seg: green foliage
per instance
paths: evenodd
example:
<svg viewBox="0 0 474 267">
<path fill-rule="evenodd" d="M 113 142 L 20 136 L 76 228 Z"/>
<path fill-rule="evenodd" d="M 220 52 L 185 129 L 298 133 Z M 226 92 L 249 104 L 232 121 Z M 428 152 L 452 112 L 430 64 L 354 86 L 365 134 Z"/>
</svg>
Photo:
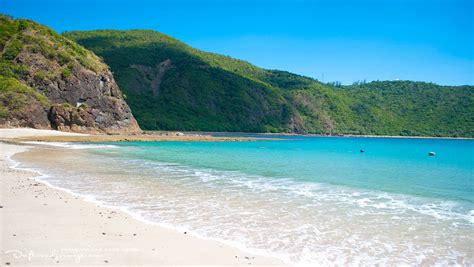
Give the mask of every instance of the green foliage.
<svg viewBox="0 0 474 267">
<path fill-rule="evenodd" d="M 18 26 L 10 22 L 12 21 L 12 20 L 6 16 L 2 15 L 0 15 L 0 50 L 3 51 L 6 45 L 12 36 L 15 35 L 18 29 Z"/>
<path fill-rule="evenodd" d="M 42 55 L 45 59 L 43 63 L 47 65 L 47 61 L 54 62 L 63 67 L 74 63 L 75 62 L 95 72 L 100 72 L 108 67 L 100 61 L 101 60 L 91 52 L 82 47 L 76 43 L 69 40 L 58 34 L 49 28 L 29 20 L 21 19 L 14 20 L 4 15 L 0 15 L 0 71 L 2 75 L 13 77 L 21 77 L 30 66 L 11 62 L 22 52 L 30 54 L 37 54 Z M 68 71 L 64 70 L 57 73 L 68 75 Z"/>
<path fill-rule="evenodd" d="M 73 67 L 80 64 L 93 71 L 100 72 L 108 67 L 94 54 L 68 39 L 58 34 L 49 28 L 29 20 L 21 19 L 14 20 L 10 17 L 0 14 L 0 118 L 17 118 L 29 113 L 32 106 L 39 105 L 47 110 L 51 105 L 50 101 L 39 91 L 27 85 L 41 82 L 46 79 L 52 80 L 67 79 L 71 76 Z M 23 60 L 14 60 L 19 58 Z"/>
<path fill-rule="evenodd" d="M 68 79 L 70 76 L 71 75 L 73 66 L 71 65 L 69 65 L 67 66 L 62 69 L 62 73 L 61 74 L 63 79 Z"/>
<path fill-rule="evenodd" d="M 369 133 L 382 134 L 433 136 L 451 136 L 455 137 L 466 136 L 474 137 L 474 86 L 441 86 L 429 83 L 406 81 L 378 81 L 376 82 L 359 84 L 342 88 L 341 92 L 351 99 L 354 112 L 356 112 L 359 126 L 368 121 L 362 130 Z"/>
<path fill-rule="evenodd" d="M 2 105 L 0 105 L 0 118 L 7 118 L 9 114 L 9 111 L 7 107 Z"/>
<path fill-rule="evenodd" d="M 73 107 L 70 103 L 66 102 L 61 105 L 66 109 L 68 109 L 68 110 L 73 108 Z"/>
<path fill-rule="evenodd" d="M 8 44 L 7 44 L 2 55 L 2 58 L 5 60 L 12 60 L 16 58 L 16 57 L 20 52 L 22 48 L 22 45 L 19 40 L 13 40 Z"/>
<path fill-rule="evenodd" d="M 48 74 L 46 72 L 42 71 L 39 71 L 34 74 L 34 79 L 37 81 L 41 81 L 45 79 L 47 76 L 48 78 Z"/>
<path fill-rule="evenodd" d="M 43 95 L 37 92 L 37 91 L 30 87 L 13 78 L 3 77 L 5 76 L 0 76 L 0 92 L 4 94 L 8 94 L 13 93 L 25 95 L 30 96 L 36 99 L 44 106 L 48 106 L 49 102 L 47 98 Z"/>
<path fill-rule="evenodd" d="M 289 120 L 289 116 L 282 111 L 286 104 L 284 99 L 265 83 L 224 69 L 214 64 L 210 64 L 206 54 L 193 49 L 168 36 L 150 31 L 98 31 L 96 36 L 88 38 L 87 33 L 75 32 L 65 34 L 66 37 L 76 40 L 81 39 L 80 44 L 86 46 L 105 59 L 114 71 L 114 76 L 120 87 L 127 96 L 127 101 L 143 129 L 164 129 L 236 131 L 264 131 L 268 129 L 284 131 L 285 127 L 281 125 L 282 121 Z M 153 77 L 133 66 L 136 65 L 158 71 L 158 65 L 171 58 L 171 66 L 160 79 L 160 87 L 157 93 L 151 90 Z"/>
<path fill-rule="evenodd" d="M 25 108 L 27 108 L 31 101 L 37 101 L 44 107 L 49 107 L 49 102 L 47 98 L 32 88 L 22 83 L 15 78 L 7 77 L 0 75 L 0 118 L 6 118 L 11 113 L 20 111 Z"/>
<path fill-rule="evenodd" d="M 63 34 L 102 57 L 111 68 L 120 87 L 127 96 L 127 101 L 142 129 L 222 131 L 271 132 L 301 132 L 323 134 L 419 135 L 424 136 L 474 136 L 473 114 L 474 86 L 448 87 L 426 83 L 402 81 L 390 82 L 358 82 L 350 86 L 343 86 L 339 83 L 323 84 L 313 79 L 283 71 L 261 69 L 247 62 L 221 55 L 197 50 L 169 36 L 157 32 L 144 30 L 120 31 L 105 30 L 81 32 L 76 31 Z M 166 68 L 162 67 L 168 60 L 172 64 Z"/>
<path fill-rule="evenodd" d="M 120 87 L 137 120 L 144 129 L 267 132 L 291 132 L 325 134 L 354 134 L 474 137 L 474 86 L 441 86 L 429 83 L 405 81 L 380 81 L 368 83 L 359 81 L 350 86 L 342 86 L 339 82 L 323 84 L 313 79 L 283 71 L 262 69 L 244 61 L 195 49 L 169 36 L 157 32 L 144 30 L 72 32 L 61 35 L 46 27 L 29 20 L 19 19 L 15 20 L 0 14 L 0 118 L 6 118 L 13 112 L 24 110 L 32 101 L 38 101 L 46 108 L 49 104 L 48 99 L 21 81 L 32 80 L 37 81 L 69 78 L 75 66 L 82 66 L 97 73 L 106 70 L 107 66 L 93 53 L 83 47 L 90 49 L 103 58 L 109 64 Z M 32 58 L 43 66 L 42 70 L 32 69 L 31 64 L 18 63 L 14 58 Z"/>
</svg>

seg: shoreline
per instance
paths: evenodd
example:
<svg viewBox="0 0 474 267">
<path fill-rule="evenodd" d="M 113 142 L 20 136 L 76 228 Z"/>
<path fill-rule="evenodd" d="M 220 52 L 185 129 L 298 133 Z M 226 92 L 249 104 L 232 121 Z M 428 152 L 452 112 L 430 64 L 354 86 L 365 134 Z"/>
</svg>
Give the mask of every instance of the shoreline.
<svg viewBox="0 0 474 267">
<path fill-rule="evenodd" d="M 223 242 L 195 236 L 191 233 L 184 234 L 176 229 L 170 229 L 161 225 L 142 220 L 122 208 L 102 205 L 66 189 L 56 187 L 42 180 L 40 172 L 19 167 L 14 155 L 28 151 L 33 146 L 21 144 L 10 144 L 0 141 L 0 173 L 2 177 L 2 192 L 0 200 L 0 220 L 5 227 L 1 232 L 1 252 L 2 264 L 40 264 L 71 265 L 120 265 L 232 265 L 285 265 L 284 262 L 274 257 L 252 253 Z"/>
<path fill-rule="evenodd" d="M 447 137 L 425 136 L 401 136 L 379 135 L 353 135 L 349 134 L 333 135 L 311 134 L 281 133 L 260 133 L 238 132 L 218 132 L 184 131 L 180 132 L 174 131 L 145 131 L 141 134 L 135 135 L 102 135 L 86 134 L 70 132 L 62 132 L 54 130 L 43 130 L 28 128 L 0 128 L 0 141 L 5 141 L 13 143 L 30 142 L 94 142 L 98 143 L 115 142 L 231 142 L 254 141 L 271 141 L 284 140 L 278 136 L 287 137 L 316 137 L 339 138 L 370 138 L 393 139 L 423 139 L 446 140 L 474 140 L 474 138 L 468 137 Z M 19 135 L 9 137 L 8 131 L 13 132 L 21 131 Z M 244 137 L 247 135 L 260 137 Z"/>
<path fill-rule="evenodd" d="M 151 132 L 134 135 L 102 135 L 86 134 L 70 132 L 62 132 L 54 130 L 41 130 L 29 128 L 12 128 L 4 129 L 0 128 L 0 141 L 4 141 L 13 143 L 30 142 L 94 142 L 98 143 L 111 142 L 157 142 L 161 141 L 170 142 L 232 142 L 247 141 L 270 140 L 275 140 L 278 138 L 260 138 L 238 137 L 218 137 L 209 135 L 205 135 L 197 133 L 190 133 L 186 134 L 179 132 Z"/>
<path fill-rule="evenodd" d="M 340 261 L 328 256 L 331 252 L 315 254 L 311 261 L 304 257 L 301 262 L 292 261 L 291 254 L 284 254 L 289 250 L 273 250 L 275 254 L 252 248 L 266 248 L 262 246 L 240 241 L 239 236 L 223 234 L 209 234 L 185 222 L 191 218 L 208 218 L 207 222 L 220 223 L 215 226 L 226 226 L 226 220 L 221 221 L 218 216 L 205 216 L 209 205 L 195 205 L 187 200 L 205 200 L 219 194 L 214 191 L 198 186 L 200 194 L 194 195 L 191 191 L 179 190 L 179 182 L 169 190 L 170 181 L 165 177 L 175 177 L 173 172 L 154 173 L 158 177 L 164 177 L 161 182 L 156 182 L 156 189 L 144 190 L 134 187 L 128 177 L 140 179 L 141 164 L 130 166 L 130 172 L 120 167 L 127 162 L 102 160 L 100 154 L 91 154 L 86 150 L 76 152 L 72 150 L 90 147 L 98 150 L 116 146 L 112 144 L 46 143 L 0 141 L 0 222 L 6 229 L 0 229 L 0 263 L 47 265 L 98 265 L 104 264 L 113 265 L 284 265 L 303 264 L 307 262 L 332 264 Z M 451 219 L 472 221 L 467 212 L 454 210 L 456 217 L 451 217 L 452 207 L 441 206 L 444 202 L 426 210 L 417 201 L 413 203 L 389 194 L 381 203 L 390 209 L 410 210 L 431 221 L 435 218 L 444 220 L 438 225 L 443 227 Z M 413 262 L 436 263 L 441 256 L 448 260 L 453 247 L 463 261 L 472 258 L 466 249 L 471 239 L 455 238 L 451 240 L 451 236 L 464 236 L 469 229 L 456 227 L 445 234 L 450 243 L 442 243 L 439 251 L 426 253 L 427 260 L 420 261 L 412 253 L 405 256 Z M 285 238 L 286 228 L 259 228 L 263 225 L 249 223 L 253 227 L 244 230 L 251 231 L 250 239 L 264 235 L 268 238 Z M 145 207 L 160 208 L 166 212 L 180 211 L 181 217 L 161 217 L 147 216 L 147 210 L 132 204 L 140 203 Z M 387 230 L 388 244 L 393 245 L 396 249 L 387 260 L 398 262 L 393 256 L 399 257 L 403 250 L 404 243 L 397 244 L 398 234 Z M 299 216 L 311 216 L 311 222 L 332 221 L 333 215 L 326 215 L 310 208 Z M 362 199 L 380 199 L 378 195 L 360 193 L 348 201 L 365 210 L 366 202 L 358 203 Z M 424 241 L 413 240 L 413 246 L 423 248 L 431 247 L 439 237 L 429 237 Z M 406 223 L 396 223 L 398 219 L 411 217 L 400 217 L 396 211 L 397 219 L 392 226 L 406 233 L 410 232 Z M 319 237 L 340 249 L 338 241 L 324 234 Z M 346 196 L 348 192 L 322 191 L 309 191 L 321 195 L 327 193 Z M 101 176 L 102 166 L 107 166 L 107 170 L 121 171 L 114 174 L 108 172 Z M 267 217 L 269 221 L 279 222 L 279 218 L 286 218 L 283 213 L 275 218 Z M 245 213 L 233 219 L 248 218 L 251 223 L 253 217 Z M 184 205 L 165 205 L 176 198 Z M 345 247 L 363 248 L 349 240 Z M 296 239 L 307 233 L 303 230 L 292 234 Z M 237 203 L 242 203 L 253 200 L 244 195 Z M 134 184 L 151 188 L 155 185 L 139 182 Z M 343 220 L 349 222 L 347 229 L 352 231 L 350 225 L 352 220 L 342 215 Z M 263 202 L 261 207 L 270 212 L 275 206 L 265 206 Z M 295 242 L 288 245 L 307 246 L 308 242 L 301 243 Z M 374 226 L 365 238 L 370 238 L 370 233 L 381 228 Z M 148 202 L 146 195 L 160 197 Z M 413 227 L 420 227 L 424 224 L 417 220 Z M 365 263 L 378 261 L 370 256 Z M 261 197 L 265 199 L 272 199 L 272 193 Z M 339 227 L 345 223 L 329 224 L 333 227 Z M 370 205 L 379 210 L 377 202 Z M 235 229 L 219 227 L 221 231 Z M 74 186 L 75 178 L 81 187 Z M 316 241 L 310 234 L 307 240 Z M 102 190 L 111 191 L 102 195 Z M 291 219 L 282 221 L 291 224 Z M 348 202 L 343 198 L 337 201 Z M 430 226 L 428 232 L 435 230 Z M 349 254 L 349 259 L 356 254 Z M 362 235 L 367 233 L 360 229 Z"/>
<path fill-rule="evenodd" d="M 240 132 L 189 132 L 183 131 L 183 133 L 198 133 L 210 135 L 221 135 L 225 136 L 227 135 L 231 136 L 235 134 L 236 135 L 248 135 L 271 136 L 284 136 L 307 137 L 313 137 L 344 138 L 377 138 L 400 139 L 436 139 L 457 140 L 474 140 L 474 137 L 447 137 L 425 136 L 402 136 L 380 135 L 355 135 L 347 134 L 335 135 L 313 134 L 307 134 L 287 133 L 283 132 L 279 133 L 262 133 Z"/>
</svg>

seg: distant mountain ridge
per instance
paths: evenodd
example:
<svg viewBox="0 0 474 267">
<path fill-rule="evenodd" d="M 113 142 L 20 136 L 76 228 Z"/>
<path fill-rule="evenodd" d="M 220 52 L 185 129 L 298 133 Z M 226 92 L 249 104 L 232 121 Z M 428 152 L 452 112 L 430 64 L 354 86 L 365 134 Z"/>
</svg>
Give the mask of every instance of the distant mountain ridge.
<svg viewBox="0 0 474 267">
<path fill-rule="evenodd" d="M 90 133 L 136 133 L 141 131 L 122 95 L 108 67 L 93 53 L 46 27 L 29 20 L 19 19 L 14 20 L 8 16 L 0 15 L 0 127 L 20 127 L 51 128 L 60 130 Z"/>
<path fill-rule="evenodd" d="M 441 86 L 430 83 L 405 81 L 380 81 L 349 86 L 338 86 L 321 83 L 313 79 L 283 71 L 262 69 L 244 61 L 217 54 L 200 51 L 164 34 L 148 30 L 117 31 L 113 30 L 77 31 L 63 33 L 66 37 L 76 41 L 103 58 L 111 68 L 120 87 L 127 96 L 127 101 L 142 128 L 152 130 L 238 131 L 247 132 L 284 132 L 326 134 L 446 136 L 474 137 L 474 86 Z"/>
</svg>

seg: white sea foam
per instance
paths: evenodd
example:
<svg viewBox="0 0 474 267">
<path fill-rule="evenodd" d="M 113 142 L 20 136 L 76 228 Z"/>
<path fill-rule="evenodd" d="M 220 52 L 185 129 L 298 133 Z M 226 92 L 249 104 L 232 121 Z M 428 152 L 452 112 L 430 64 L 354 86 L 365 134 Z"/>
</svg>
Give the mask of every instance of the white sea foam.
<svg viewBox="0 0 474 267">
<path fill-rule="evenodd" d="M 60 177 L 64 170 L 40 175 L 37 179 L 52 187 L 60 189 L 101 205 L 122 210 L 138 220 L 158 225 L 206 239 L 216 240 L 250 252 L 277 257 L 288 263 L 309 266 L 322 265 L 408 265 L 429 263 L 430 265 L 471 264 L 473 256 L 457 245 L 459 233 L 472 233 L 474 210 L 466 210 L 457 203 L 375 191 L 362 190 L 307 182 L 300 182 L 290 179 L 274 179 L 232 171 L 224 171 L 190 167 L 174 164 L 116 158 L 106 159 L 111 169 L 119 168 L 121 172 L 108 178 L 108 172 L 95 172 L 93 164 L 83 173 L 73 170 Z M 400 238 L 400 234 L 420 235 L 420 241 Z M 473 236 L 469 237 L 468 243 L 473 244 Z"/>
<path fill-rule="evenodd" d="M 109 149 L 112 148 L 116 148 L 118 147 L 114 145 L 96 144 L 85 144 L 81 143 L 81 144 L 76 143 L 64 142 L 50 142 L 30 141 L 26 141 L 22 143 L 36 145 L 50 146 L 67 148 L 72 149 L 96 149 L 105 148 Z"/>
<path fill-rule="evenodd" d="M 217 171 L 209 169 L 188 169 L 187 167 L 174 164 L 149 163 L 159 169 L 165 169 L 180 176 L 192 174 L 197 178 L 206 183 L 216 181 L 240 188 L 246 188 L 256 193 L 261 193 L 275 191 L 292 195 L 307 197 L 308 199 L 316 202 L 327 201 L 339 202 L 377 210 L 393 211 L 393 213 L 411 211 L 431 216 L 435 219 L 448 220 L 463 220 L 470 223 L 474 223 L 474 210 L 465 211 L 457 203 L 446 200 L 427 199 L 404 195 L 379 191 L 366 191 L 335 186 L 331 186 L 310 182 L 296 182 L 291 179 L 271 179 L 264 177 L 233 172 L 225 171 Z"/>
<path fill-rule="evenodd" d="M 61 186 L 56 186 L 46 180 L 52 176 L 43 173 L 41 170 L 33 168 L 19 167 L 20 163 L 10 158 L 8 159 L 14 164 L 10 167 L 15 169 L 37 173 L 38 175 L 33 177 L 32 179 L 54 189 L 66 192 L 76 197 L 79 197 L 85 201 L 93 203 L 96 205 L 123 212 L 138 221 L 151 225 L 155 225 L 181 233 L 184 231 L 189 231 L 187 227 L 163 222 L 159 222 L 147 219 L 139 212 L 131 210 L 128 206 L 129 203 L 120 202 L 120 205 L 112 204 L 107 204 L 107 202 L 102 200 L 98 200 L 95 195 L 86 194 L 82 194 Z M 202 239 L 215 241 L 238 248 L 243 251 L 254 254 L 269 257 L 273 257 L 279 259 L 288 264 L 296 265 L 288 257 L 282 254 L 272 253 L 266 250 L 247 247 L 244 243 L 220 238 L 216 238 L 198 233 L 199 232 L 190 232 L 187 234 Z"/>
</svg>

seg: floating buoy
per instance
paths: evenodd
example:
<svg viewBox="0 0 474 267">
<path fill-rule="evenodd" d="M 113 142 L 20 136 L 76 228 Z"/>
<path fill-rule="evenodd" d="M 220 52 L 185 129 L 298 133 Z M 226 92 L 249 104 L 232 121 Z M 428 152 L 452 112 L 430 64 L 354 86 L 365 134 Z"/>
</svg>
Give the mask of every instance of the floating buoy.
<svg viewBox="0 0 474 267">
<path fill-rule="evenodd" d="M 434 156 L 437 154 L 434 152 L 429 152 L 428 155 L 430 156 Z"/>
</svg>

